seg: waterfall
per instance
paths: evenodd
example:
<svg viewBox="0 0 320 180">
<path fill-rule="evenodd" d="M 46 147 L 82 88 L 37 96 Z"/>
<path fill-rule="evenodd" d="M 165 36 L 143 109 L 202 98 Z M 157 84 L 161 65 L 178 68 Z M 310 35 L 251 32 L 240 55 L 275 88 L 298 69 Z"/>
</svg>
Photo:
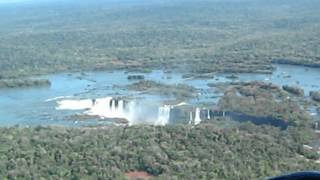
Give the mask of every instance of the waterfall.
<svg viewBox="0 0 320 180">
<path fill-rule="evenodd" d="M 200 109 L 198 108 L 196 108 L 195 116 L 194 123 L 196 125 L 200 123 L 201 122 L 200 113 Z"/>
<path fill-rule="evenodd" d="M 207 119 L 210 120 L 211 118 L 210 114 L 210 110 L 208 108 L 207 113 Z"/>
<path fill-rule="evenodd" d="M 115 101 L 115 109 L 118 109 L 119 105 L 119 100 L 117 99 L 113 100 Z"/>
<path fill-rule="evenodd" d="M 191 125 L 193 121 L 193 113 L 191 111 L 190 113 L 189 116 L 190 114 L 189 121 L 190 126 Z"/>
<path fill-rule="evenodd" d="M 90 100 L 60 100 L 62 101 L 57 101 L 57 105 L 56 109 L 59 110 L 81 110 L 88 109 L 92 107 L 92 101 Z"/>
<path fill-rule="evenodd" d="M 169 123 L 171 110 L 174 106 L 168 105 L 161 105 L 159 108 L 158 104 L 144 104 L 149 102 L 133 100 L 128 101 L 118 98 L 108 97 L 101 98 L 90 99 L 78 100 L 61 100 L 57 101 L 57 110 L 82 110 L 84 114 L 101 118 L 102 119 L 124 119 L 128 120 L 129 125 L 144 123 L 158 125 L 165 125 Z M 194 112 L 190 114 L 190 123 L 194 123 Z"/>
<path fill-rule="evenodd" d="M 119 114 L 123 114 L 124 112 L 124 107 L 125 109 L 124 105 L 124 101 L 123 100 L 119 100 L 118 109 Z"/>
<path fill-rule="evenodd" d="M 125 101 L 124 104 L 125 109 L 125 113 L 127 117 L 128 122 L 129 120 L 129 125 L 132 126 L 130 125 L 136 124 L 137 120 L 137 106 L 136 101 L 128 101 L 130 102 Z"/>
<path fill-rule="evenodd" d="M 112 114 L 115 114 L 116 112 L 116 102 L 115 101 L 117 100 L 111 99 L 111 109 L 110 109 Z"/>
<path fill-rule="evenodd" d="M 122 100 L 113 99 L 112 97 L 108 97 L 104 98 L 99 98 L 95 100 L 95 105 L 87 109 L 90 109 L 84 113 L 91 115 L 97 115 L 103 118 L 123 118 L 129 120 L 129 113 L 125 110 L 124 109 L 124 101 Z"/>
<path fill-rule="evenodd" d="M 166 105 L 165 105 L 161 107 L 159 107 L 158 114 L 158 120 L 156 121 L 156 125 L 160 125 L 164 126 L 164 125 L 168 124 L 168 123 L 170 119 L 170 110 L 171 110 L 170 106 Z"/>
<path fill-rule="evenodd" d="M 107 103 L 108 107 L 106 108 L 111 109 L 112 105 L 112 98 L 107 98 Z"/>
</svg>

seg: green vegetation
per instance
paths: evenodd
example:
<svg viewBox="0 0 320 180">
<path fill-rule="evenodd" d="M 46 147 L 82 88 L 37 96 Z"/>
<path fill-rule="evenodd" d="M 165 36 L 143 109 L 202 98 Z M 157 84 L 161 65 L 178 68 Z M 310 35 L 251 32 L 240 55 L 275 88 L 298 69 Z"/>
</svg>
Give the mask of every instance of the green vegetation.
<svg viewBox="0 0 320 180">
<path fill-rule="evenodd" d="M 158 94 L 168 96 L 173 96 L 177 98 L 178 99 L 187 99 L 192 97 L 196 97 L 197 95 L 196 89 L 194 87 L 183 84 L 169 85 L 163 84 L 148 80 L 144 80 L 137 82 L 127 86 L 129 90 L 142 91 L 148 93 L 154 94 Z"/>
<path fill-rule="evenodd" d="M 41 87 L 46 86 L 50 86 L 51 84 L 52 83 L 48 80 L 42 80 L 24 79 L 7 79 L 1 80 L 0 78 L 0 88 L 11 88 L 24 87 L 37 86 Z"/>
<path fill-rule="evenodd" d="M 66 3 L 73 0 L 69 0 L 65 3 L 51 3 L 45 4 L 13 6 L 0 6 L 0 76 L 4 78 L 64 71 L 94 70 L 115 69 L 119 68 L 130 69 L 143 69 L 158 68 L 178 70 L 197 73 L 226 72 L 254 72 L 269 73 L 274 69 L 271 65 L 272 61 L 303 64 L 310 65 L 319 65 L 320 61 L 319 43 L 320 29 L 320 2 L 316 0 L 224 0 L 185 0 L 159 1 L 144 1 L 121 3 L 114 4 L 99 0 L 91 1 L 81 0 L 74 3 Z"/>
<path fill-rule="evenodd" d="M 320 102 L 320 92 L 317 92 L 314 91 L 310 92 L 310 94 L 311 98 L 315 101 Z"/>
<path fill-rule="evenodd" d="M 319 164 L 315 164 L 316 154 L 309 150 L 303 150 L 302 144 L 308 142 L 309 134 L 300 129 L 292 128 L 287 132 L 268 126 L 255 126 L 251 124 L 246 124 L 237 128 L 221 129 L 213 122 L 205 122 L 193 128 L 189 126 L 169 126 L 161 127 L 143 126 L 121 127 L 87 128 L 78 129 L 53 127 L 41 128 L 1 128 L 0 169 L 0 176 L 4 179 L 45 179 L 49 178 L 54 179 L 125 179 L 125 172 L 140 171 L 149 173 L 156 179 L 260 179 L 298 170 L 315 170 L 320 168 Z"/>
<path fill-rule="evenodd" d="M 310 126 L 310 122 L 311 118 L 305 110 L 301 109 L 299 103 L 294 100 L 290 98 L 286 92 L 281 90 L 278 86 L 261 82 L 252 82 L 250 83 L 240 83 L 227 91 L 223 97 L 219 100 L 219 106 L 226 111 L 237 112 L 259 117 L 270 117 L 286 121 L 293 125 L 298 126 Z"/>
<path fill-rule="evenodd" d="M 50 86 L 49 80 L 40 80 L 26 79 L 30 76 L 51 73 L 96 70 L 110 70 L 123 69 L 127 71 L 148 72 L 153 69 L 163 69 L 167 71 L 183 71 L 185 78 L 195 78 L 212 77 L 217 72 L 240 73 L 271 73 L 274 69 L 272 62 L 320 67 L 320 0 L 145 0 L 115 4 L 101 0 L 68 0 L 67 2 L 26 4 L 22 5 L 0 5 L 0 88 L 35 86 Z M 299 170 L 320 170 L 320 165 L 316 161 L 320 157 L 316 150 L 304 147 L 315 142 L 315 135 L 311 128 L 310 117 L 287 91 L 297 95 L 303 95 L 302 90 L 284 86 L 285 91 L 271 84 L 255 83 L 231 83 L 232 88 L 228 90 L 218 103 L 223 110 L 238 112 L 259 117 L 273 117 L 289 122 L 289 127 L 285 130 L 266 125 L 256 126 L 249 123 L 230 127 L 232 123 L 225 119 L 203 122 L 197 126 L 182 125 L 159 127 L 152 126 L 64 128 L 65 127 L 0 128 L 0 179 L 126 179 L 126 172 L 144 172 L 156 179 L 259 179 Z M 142 80 L 124 88 L 177 97 L 179 99 L 197 96 L 195 88 L 184 85 L 166 85 L 132 76 L 128 79 Z M 98 117 L 76 115 L 67 117 L 71 120 L 80 121 Z M 313 92 L 309 95 L 316 101 L 320 101 L 320 92 Z M 221 84 L 217 87 L 217 91 L 227 89 L 230 84 Z M 126 123 L 122 118 L 114 121 Z M 236 74 L 227 78 L 236 79 Z"/>
<path fill-rule="evenodd" d="M 284 90 L 295 95 L 300 96 L 304 96 L 304 90 L 302 88 L 295 86 L 288 86 L 286 85 L 282 87 L 283 89 Z"/>
<path fill-rule="evenodd" d="M 144 75 L 130 75 L 126 78 L 129 80 L 144 80 L 145 76 L 144 78 Z"/>
</svg>

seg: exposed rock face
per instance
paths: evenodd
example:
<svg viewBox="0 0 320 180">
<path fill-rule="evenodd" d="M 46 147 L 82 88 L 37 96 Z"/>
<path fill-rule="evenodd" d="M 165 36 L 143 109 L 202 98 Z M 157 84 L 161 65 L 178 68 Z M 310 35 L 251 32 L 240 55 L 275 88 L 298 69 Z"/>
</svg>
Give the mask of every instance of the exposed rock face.
<svg viewBox="0 0 320 180">
<path fill-rule="evenodd" d="M 145 79 L 144 75 L 130 75 L 126 78 L 129 80 L 144 80 Z"/>
<path fill-rule="evenodd" d="M 311 91 L 310 94 L 311 98 L 315 101 L 320 102 L 320 91 Z"/>
<path fill-rule="evenodd" d="M 232 75 L 226 76 L 226 78 L 231 79 L 238 79 L 238 76 L 237 76 L 233 74 Z"/>
<path fill-rule="evenodd" d="M 302 88 L 295 86 L 288 86 L 286 85 L 282 87 L 283 89 L 284 90 L 295 95 L 300 96 L 304 96 L 304 90 Z"/>
</svg>

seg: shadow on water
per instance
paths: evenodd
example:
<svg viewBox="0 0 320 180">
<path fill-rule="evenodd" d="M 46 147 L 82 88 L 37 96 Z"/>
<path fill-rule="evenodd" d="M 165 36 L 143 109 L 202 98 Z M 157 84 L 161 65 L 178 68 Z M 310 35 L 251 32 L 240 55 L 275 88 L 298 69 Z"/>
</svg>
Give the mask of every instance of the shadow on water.
<svg viewBox="0 0 320 180">
<path fill-rule="evenodd" d="M 64 125 L 68 124 L 73 125 L 74 123 L 64 119 L 66 116 L 76 112 L 62 111 L 56 110 L 57 102 L 61 100 L 79 100 L 95 98 L 112 97 L 129 97 L 135 99 L 143 98 L 153 102 L 165 102 L 173 97 L 165 97 L 160 94 L 149 94 L 124 88 L 116 88 L 123 87 L 134 83 L 127 78 L 133 75 L 143 75 L 144 79 L 169 86 L 174 86 L 181 84 L 191 86 L 197 89 L 198 96 L 186 102 L 194 106 L 201 104 L 211 103 L 216 104 L 222 94 L 213 87 L 208 86 L 208 84 L 230 83 L 234 81 L 227 78 L 228 74 L 217 74 L 213 77 L 209 78 L 183 78 L 183 72 L 167 73 L 160 70 L 155 70 L 149 73 L 127 73 L 124 71 L 119 70 L 117 71 L 104 71 L 80 73 L 62 73 L 36 77 L 36 78 L 47 79 L 52 83 L 50 87 L 46 88 L 39 88 L 35 87 L 14 89 L 0 89 L 0 126 L 10 126 L 15 124 L 26 125 L 60 124 Z M 306 97 L 312 91 L 318 91 L 320 82 L 319 69 L 302 67 L 289 65 L 276 65 L 276 70 L 271 74 L 237 74 L 238 78 L 236 81 L 244 82 L 251 81 L 261 81 L 273 83 L 279 86 L 286 85 L 292 86 L 296 85 L 304 89 Z M 288 125 L 282 120 L 275 119 L 268 117 L 256 117 L 232 113 L 233 119 L 243 122 L 249 120 L 256 124 L 270 124 L 284 129 Z M 188 122 L 190 118 L 189 112 L 179 112 L 173 109 L 172 118 L 177 119 L 173 122 L 182 123 Z M 209 114 L 209 116 L 215 116 L 220 114 Z M 205 120 L 208 114 L 204 113 Z"/>
<path fill-rule="evenodd" d="M 287 129 L 287 128 L 289 124 L 285 121 L 284 120 L 270 117 L 265 117 L 251 116 L 246 114 L 235 112 L 226 112 L 226 116 L 229 117 L 233 120 L 237 121 L 238 122 L 251 122 L 256 125 L 269 125 L 273 126 L 278 127 L 283 130 Z"/>
</svg>

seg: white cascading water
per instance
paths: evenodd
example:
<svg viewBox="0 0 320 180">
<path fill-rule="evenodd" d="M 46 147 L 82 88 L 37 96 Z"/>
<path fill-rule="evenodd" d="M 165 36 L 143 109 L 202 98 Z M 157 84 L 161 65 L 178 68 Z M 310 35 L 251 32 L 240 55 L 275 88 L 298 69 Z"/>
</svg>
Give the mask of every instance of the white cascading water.
<svg viewBox="0 0 320 180">
<path fill-rule="evenodd" d="M 210 112 L 209 108 L 207 111 L 207 119 L 211 119 Z"/>
<path fill-rule="evenodd" d="M 155 124 L 155 125 L 159 125 L 163 126 L 169 123 L 170 117 L 170 113 L 171 107 L 167 105 L 163 105 L 165 106 L 159 107 L 158 114 L 158 119 Z"/>
<path fill-rule="evenodd" d="M 124 107 L 125 109 L 124 105 L 124 101 L 123 100 L 119 100 L 118 109 L 119 114 L 123 114 L 124 112 Z"/>
<path fill-rule="evenodd" d="M 57 101 L 58 107 L 55 109 L 60 110 L 88 110 L 83 113 L 90 115 L 96 116 L 100 116 L 102 118 L 124 118 L 128 120 L 129 121 L 131 120 L 130 113 L 131 112 L 127 112 L 124 108 L 124 101 L 120 100 L 118 105 L 116 108 L 116 100 L 111 97 L 108 97 L 104 98 L 100 98 L 96 99 L 94 105 L 92 100 L 65 100 Z"/>
<path fill-rule="evenodd" d="M 45 102 L 55 101 L 56 100 L 68 98 L 71 98 L 73 96 L 57 96 L 59 97 L 50 98 L 45 100 Z"/>
<path fill-rule="evenodd" d="M 84 114 L 92 116 L 98 116 L 103 119 L 112 118 L 119 118 L 128 120 L 128 124 L 131 125 L 150 122 L 155 125 L 163 126 L 169 123 L 170 117 L 170 111 L 175 106 L 168 105 L 164 105 L 159 107 L 157 106 L 153 108 L 158 108 L 158 114 L 148 114 L 148 110 L 149 106 L 145 107 L 145 104 L 140 104 L 136 101 L 130 101 L 126 103 L 124 100 L 119 100 L 111 97 L 102 98 L 81 100 L 61 100 L 57 101 L 57 105 L 56 110 L 84 110 Z M 182 103 L 178 105 L 183 105 Z"/>
<path fill-rule="evenodd" d="M 193 121 L 193 113 L 191 111 L 189 114 L 190 118 L 189 116 L 189 124 L 191 125 Z"/>
<path fill-rule="evenodd" d="M 136 110 L 137 112 L 136 108 L 137 110 L 137 105 L 135 101 L 130 101 L 127 105 L 127 107 L 123 106 L 123 113 L 124 111 L 127 117 L 128 122 L 129 120 L 129 126 L 130 126 L 137 123 L 137 114 Z"/>
<path fill-rule="evenodd" d="M 116 100 L 112 99 L 110 100 L 111 102 L 111 107 L 110 108 L 111 114 L 115 114 L 114 115 L 117 113 L 116 104 Z"/>
<path fill-rule="evenodd" d="M 90 100 L 60 100 L 62 101 L 57 101 L 58 106 L 55 108 L 58 110 L 81 110 L 88 109 L 92 107 L 92 101 Z"/>
<path fill-rule="evenodd" d="M 128 115 L 129 113 L 124 111 L 123 100 L 120 106 L 120 104 L 119 103 L 117 107 L 116 104 L 116 100 L 111 97 L 107 97 L 109 98 L 105 98 L 97 99 L 95 105 L 92 106 L 90 110 L 86 112 L 87 114 L 92 115 L 98 115 L 105 118 L 123 118 L 129 120 L 130 120 Z"/>
<path fill-rule="evenodd" d="M 196 108 L 195 116 L 194 123 L 196 125 L 200 123 L 201 122 L 200 113 L 200 109 L 198 108 Z"/>
</svg>

